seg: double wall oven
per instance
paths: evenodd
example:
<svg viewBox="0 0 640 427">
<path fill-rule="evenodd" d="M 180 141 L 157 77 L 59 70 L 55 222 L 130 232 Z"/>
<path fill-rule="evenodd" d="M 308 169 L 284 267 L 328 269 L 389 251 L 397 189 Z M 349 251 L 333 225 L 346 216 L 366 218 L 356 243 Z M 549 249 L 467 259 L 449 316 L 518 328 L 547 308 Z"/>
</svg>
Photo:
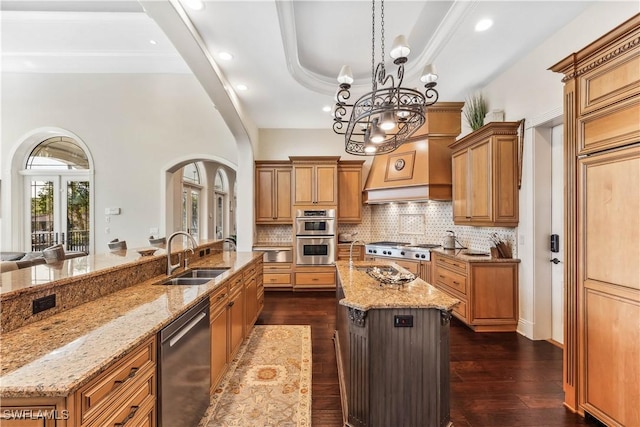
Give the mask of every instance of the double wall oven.
<svg viewBox="0 0 640 427">
<path fill-rule="evenodd" d="M 335 263 L 336 209 L 298 209 L 296 212 L 295 223 L 296 245 L 296 265 L 330 265 Z"/>
</svg>

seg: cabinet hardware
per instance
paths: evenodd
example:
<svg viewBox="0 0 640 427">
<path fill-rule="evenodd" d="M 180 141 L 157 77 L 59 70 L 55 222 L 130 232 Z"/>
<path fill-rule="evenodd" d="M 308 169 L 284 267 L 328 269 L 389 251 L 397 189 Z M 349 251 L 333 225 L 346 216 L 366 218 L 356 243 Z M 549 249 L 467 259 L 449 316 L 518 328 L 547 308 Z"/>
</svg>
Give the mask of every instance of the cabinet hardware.
<svg viewBox="0 0 640 427">
<path fill-rule="evenodd" d="M 125 419 L 120 423 L 118 423 L 114 424 L 114 427 L 124 427 L 135 415 L 139 408 L 139 406 L 131 406 L 131 409 L 129 413 Z"/>
<path fill-rule="evenodd" d="M 132 368 L 131 368 L 130 372 L 127 377 L 126 377 L 122 380 L 115 380 L 114 383 L 112 390 L 122 385 L 122 384 L 135 376 L 139 368 L 134 367 Z"/>
</svg>

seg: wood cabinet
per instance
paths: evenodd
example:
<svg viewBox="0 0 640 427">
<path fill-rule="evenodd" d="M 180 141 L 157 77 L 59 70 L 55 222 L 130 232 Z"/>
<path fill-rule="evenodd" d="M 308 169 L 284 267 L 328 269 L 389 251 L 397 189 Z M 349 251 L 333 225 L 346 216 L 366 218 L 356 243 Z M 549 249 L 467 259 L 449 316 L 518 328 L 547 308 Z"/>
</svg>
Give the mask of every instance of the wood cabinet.
<svg viewBox="0 0 640 427">
<path fill-rule="evenodd" d="M 516 331 L 518 319 L 518 261 L 480 262 L 466 262 L 455 257 L 438 253 L 432 253 L 432 271 L 431 284 L 451 296 L 462 301 L 453 308 L 453 314 L 475 331 L 480 332 L 505 331 Z"/>
<path fill-rule="evenodd" d="M 518 176 L 517 161 L 518 147 L 517 143 L 519 122 L 492 122 L 450 145 L 452 152 L 453 207 L 454 224 L 460 225 L 516 227 L 519 221 L 517 180 Z"/>
<path fill-rule="evenodd" d="M 74 426 L 73 420 L 69 419 L 70 415 L 65 398 L 2 398 L 2 409 L 1 426 L 6 427 L 57 427 Z"/>
<path fill-rule="evenodd" d="M 254 325 L 260 313 L 260 296 L 263 296 L 262 273 L 262 261 L 261 259 L 252 263 L 244 270 L 243 276 L 245 291 L 245 329 L 248 333 Z"/>
<path fill-rule="evenodd" d="M 213 394 L 218 384 L 228 367 L 230 350 L 228 328 L 229 324 L 228 317 L 229 287 L 227 283 L 214 291 L 210 297 L 210 323 L 211 345 L 211 388 L 210 392 Z"/>
<path fill-rule="evenodd" d="M 640 316 L 640 195 L 637 189 L 640 178 L 640 41 L 640 13 L 582 49 L 570 55 L 550 68 L 564 75 L 565 209 L 565 330 L 563 380 L 566 406 L 582 414 L 587 412 L 609 426 L 625 426 L 640 425 L 640 410 L 637 404 L 640 399 L 640 331 L 637 320 Z"/>
<path fill-rule="evenodd" d="M 336 273 L 335 266 L 331 265 L 332 266 L 322 266 L 296 267 L 294 277 L 295 275 L 294 290 L 334 290 L 336 283 Z"/>
<path fill-rule="evenodd" d="M 228 335 L 229 333 L 229 360 L 233 359 L 244 339 L 246 330 L 245 323 L 245 299 L 242 273 L 238 273 L 236 278 L 230 284 L 228 308 L 229 312 L 228 318 L 229 324 Z"/>
<path fill-rule="evenodd" d="M 364 161 L 358 160 L 353 161 L 340 161 L 338 164 L 337 174 L 338 188 L 338 210 L 337 215 L 338 219 L 338 223 L 362 223 L 362 168 Z"/>
<path fill-rule="evenodd" d="M 420 261 L 420 264 L 419 277 L 426 282 L 430 284 L 431 284 L 432 276 L 432 265 L 431 261 Z"/>
<path fill-rule="evenodd" d="M 292 224 L 291 195 L 291 179 L 292 175 L 291 164 L 288 162 L 279 162 L 255 161 L 255 219 L 257 224 Z"/>
<path fill-rule="evenodd" d="M 351 243 L 345 243 L 343 244 L 338 244 L 337 249 L 337 261 L 349 261 L 350 257 L 351 247 Z M 364 246 L 361 244 L 354 244 L 352 252 L 352 261 L 360 261 L 364 260 Z"/>
<path fill-rule="evenodd" d="M 264 263 L 263 268 L 263 274 L 264 288 L 271 290 L 291 290 L 292 286 L 292 263 L 278 262 L 272 263 Z"/>
<path fill-rule="evenodd" d="M 156 389 L 156 340 L 154 336 L 139 346 L 119 361 L 78 390 L 73 396 L 75 412 L 74 422 L 78 426 L 92 426 L 113 425 L 128 421 L 135 425 L 135 421 L 147 418 L 155 419 Z"/>
<path fill-rule="evenodd" d="M 294 205 L 326 205 L 337 206 L 338 198 L 337 173 L 337 165 L 339 157 L 317 156 L 319 157 L 308 157 L 290 156 L 293 170 L 292 184 L 293 202 Z"/>
</svg>

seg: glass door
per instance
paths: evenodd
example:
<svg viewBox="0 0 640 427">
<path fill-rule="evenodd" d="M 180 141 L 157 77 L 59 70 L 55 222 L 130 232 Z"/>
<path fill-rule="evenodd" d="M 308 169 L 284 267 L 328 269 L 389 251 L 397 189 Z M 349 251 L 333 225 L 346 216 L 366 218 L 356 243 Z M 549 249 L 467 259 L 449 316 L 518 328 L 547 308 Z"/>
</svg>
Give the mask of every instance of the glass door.
<svg viewBox="0 0 640 427">
<path fill-rule="evenodd" d="M 183 185 L 182 204 L 182 229 L 185 230 L 195 238 L 199 238 L 200 222 L 200 218 L 199 214 L 200 208 L 200 189 L 186 185 Z"/>
<path fill-rule="evenodd" d="M 27 181 L 28 189 L 29 228 L 26 247 L 31 247 L 31 251 L 39 251 L 56 244 L 63 244 L 66 251 L 80 251 L 89 252 L 90 234 L 90 184 L 86 177 L 60 176 L 30 176 Z"/>
</svg>

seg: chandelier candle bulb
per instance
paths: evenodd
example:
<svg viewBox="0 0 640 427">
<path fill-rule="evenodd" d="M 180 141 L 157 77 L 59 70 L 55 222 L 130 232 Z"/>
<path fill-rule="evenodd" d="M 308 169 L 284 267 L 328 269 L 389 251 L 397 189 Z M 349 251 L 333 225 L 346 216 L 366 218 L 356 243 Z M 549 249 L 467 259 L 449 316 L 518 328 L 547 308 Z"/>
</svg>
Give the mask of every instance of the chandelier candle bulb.
<svg viewBox="0 0 640 427">
<path fill-rule="evenodd" d="M 345 84 L 347 85 L 351 85 L 354 81 L 352 72 L 350 66 L 346 65 L 344 65 L 341 69 L 337 79 L 338 81 L 341 85 Z"/>
<path fill-rule="evenodd" d="M 390 52 L 390 57 L 395 60 L 399 58 L 406 58 L 410 53 L 410 48 L 404 35 L 398 35 L 394 40 L 392 48 Z"/>
<path fill-rule="evenodd" d="M 432 64 L 428 64 L 424 67 L 421 78 L 420 79 L 421 82 L 426 84 L 433 83 L 437 80 L 438 76 L 436 71 L 436 67 Z"/>
</svg>

